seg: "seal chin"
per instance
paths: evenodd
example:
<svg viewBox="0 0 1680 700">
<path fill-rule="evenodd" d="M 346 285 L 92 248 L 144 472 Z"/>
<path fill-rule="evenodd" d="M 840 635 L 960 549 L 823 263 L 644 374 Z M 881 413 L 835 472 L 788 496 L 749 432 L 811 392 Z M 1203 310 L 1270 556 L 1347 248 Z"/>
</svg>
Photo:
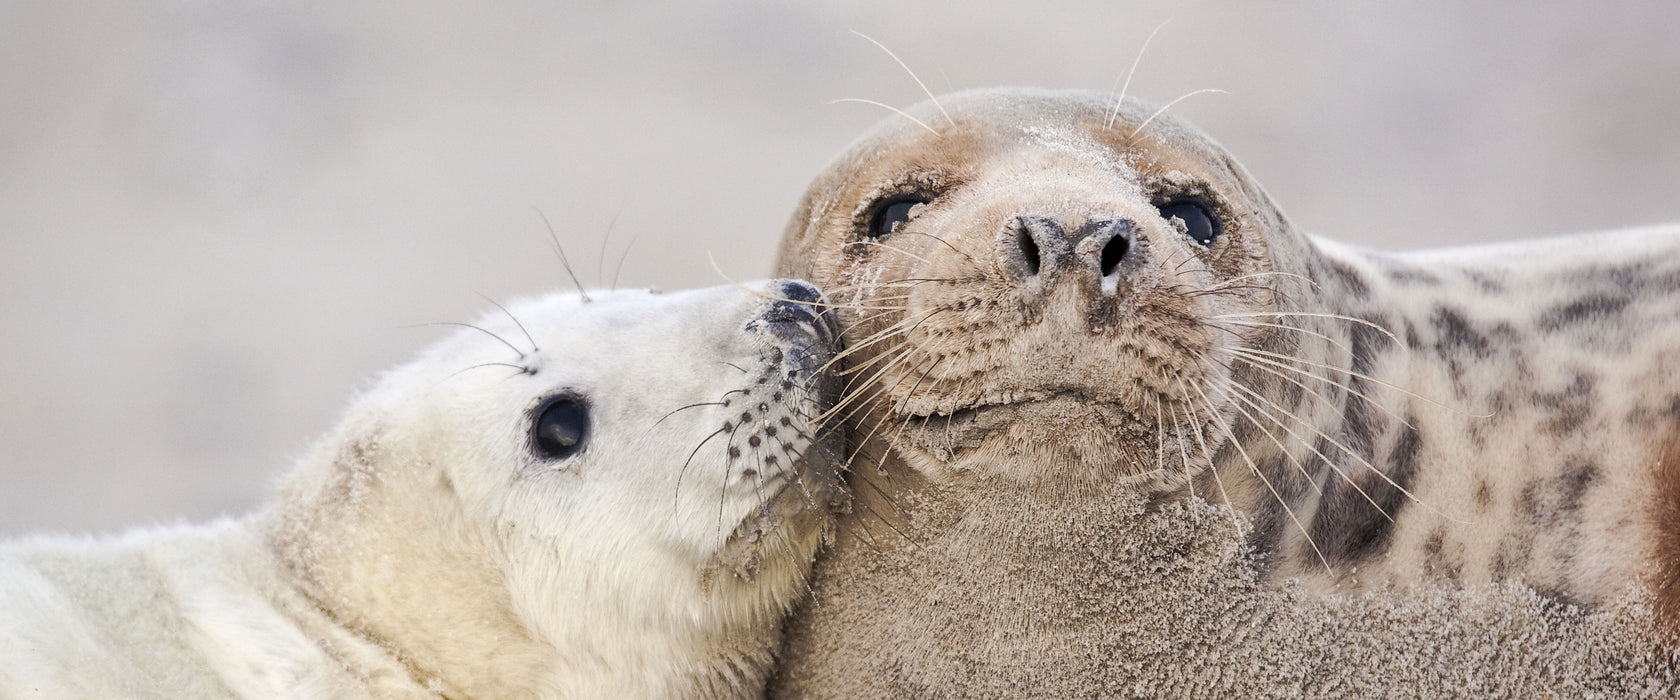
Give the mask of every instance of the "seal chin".
<svg viewBox="0 0 1680 700">
<path fill-rule="evenodd" d="M 916 452 L 941 470 L 974 472 L 1033 482 L 1089 479 L 1143 481 L 1159 477 L 1164 461 L 1155 446 L 1163 443 L 1153 416 L 1146 420 L 1132 408 L 1118 403 L 1095 401 L 1072 391 L 1004 403 L 986 403 L 946 413 L 906 416 L 900 445 Z"/>
</svg>

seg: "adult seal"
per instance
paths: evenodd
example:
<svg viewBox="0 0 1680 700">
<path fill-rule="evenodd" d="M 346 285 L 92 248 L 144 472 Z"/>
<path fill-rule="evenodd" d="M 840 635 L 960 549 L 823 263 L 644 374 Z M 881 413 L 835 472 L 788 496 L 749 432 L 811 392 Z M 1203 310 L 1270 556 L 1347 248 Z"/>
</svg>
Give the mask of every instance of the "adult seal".
<svg viewBox="0 0 1680 700">
<path fill-rule="evenodd" d="M 1140 493 L 1153 514 L 1192 496 L 1228 506 L 1259 580 L 1313 594 L 1405 590 L 1430 582 L 1465 590 L 1497 584 L 1520 586 L 1555 604 L 1596 606 L 1633 597 L 1653 603 L 1657 621 L 1672 630 L 1680 616 L 1680 233 L 1676 226 L 1500 246 L 1391 255 L 1300 234 L 1243 168 L 1209 137 L 1152 107 L 1098 93 L 988 89 L 945 96 L 880 124 L 819 176 L 790 220 L 777 272 L 812 279 L 830 292 L 847 346 L 842 358 L 857 500 L 836 549 L 818 561 L 812 604 L 793 618 L 780 691 L 825 696 L 824 688 L 916 690 L 946 660 L 945 692 L 1032 666 L 1098 668 L 1117 657 L 1100 654 L 1106 601 L 1130 594 L 1128 573 L 1093 565 L 1092 542 L 1118 552 L 1136 525 L 1090 515 Z M 1152 557 L 1190 547 L 1163 540 Z M 1422 212 L 1419 226 L 1450 226 Z"/>
<path fill-rule="evenodd" d="M 665 295 L 626 291 L 555 295 L 518 303 L 488 315 L 388 373 L 354 402 L 339 424 L 285 479 L 276 502 L 257 515 L 205 525 L 147 529 L 109 538 L 38 537 L 0 545 L 0 694 L 4 697 L 464 698 L 469 697 L 753 697 L 760 696 L 783 614 L 805 590 L 805 575 L 839 491 L 833 448 L 812 421 L 832 400 L 832 389 L 812 373 L 832 355 L 833 329 L 814 311 L 817 289 L 785 280 L 750 291 L 727 287 Z"/>
</svg>

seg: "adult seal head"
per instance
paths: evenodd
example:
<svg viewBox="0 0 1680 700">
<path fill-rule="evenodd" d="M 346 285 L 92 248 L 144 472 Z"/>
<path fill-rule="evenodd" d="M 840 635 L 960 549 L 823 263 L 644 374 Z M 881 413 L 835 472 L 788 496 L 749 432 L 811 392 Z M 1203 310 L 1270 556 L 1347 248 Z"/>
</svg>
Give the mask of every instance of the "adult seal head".
<svg viewBox="0 0 1680 700">
<path fill-rule="evenodd" d="M 784 614 L 806 591 L 805 576 L 832 506 L 840 500 L 834 448 L 814 420 L 834 397 L 827 379 L 813 374 L 831 356 L 835 333 L 814 308 L 816 288 L 784 280 L 749 290 L 726 287 L 665 295 L 636 291 L 554 295 L 493 312 L 380 378 L 284 482 L 277 502 L 260 515 L 208 525 L 141 530 L 110 540 L 43 538 L 0 545 L 0 697 L 112 697 L 755 697 L 760 695 Z"/>
<path fill-rule="evenodd" d="M 1433 580 L 1458 586 L 1515 581 L 1560 601 L 1592 604 L 1626 595 L 1650 595 L 1671 621 L 1680 601 L 1680 460 L 1671 459 L 1680 352 L 1680 233 L 1670 227 L 1554 243 L 1398 255 L 1359 250 L 1299 233 L 1241 166 L 1209 137 L 1150 106 L 1097 93 L 988 89 L 946 96 L 884 122 L 819 175 L 790 222 L 778 261 L 778 273 L 814 279 L 839 303 L 857 500 L 836 549 L 817 564 L 815 601 L 792 621 L 783 688 L 807 692 L 843 677 L 897 678 L 911 688 L 918 669 L 960 656 L 948 640 L 966 639 L 986 649 L 959 679 L 1004 674 L 1024 657 L 1060 659 L 1064 668 L 1100 666 L 1104 658 L 1065 647 L 1074 629 L 1101 636 L 1102 601 L 1127 591 L 1092 587 L 1125 578 L 1074 555 L 1058 560 L 1050 543 L 1097 542 L 1132 536 L 1100 518 L 1076 517 L 1132 493 L 1163 503 L 1193 495 L 1233 507 L 1233 527 L 1269 579 L 1297 578 L 1308 591 L 1356 591 Z M 877 630 L 886 618 L 924 633 L 905 636 Z"/>
</svg>

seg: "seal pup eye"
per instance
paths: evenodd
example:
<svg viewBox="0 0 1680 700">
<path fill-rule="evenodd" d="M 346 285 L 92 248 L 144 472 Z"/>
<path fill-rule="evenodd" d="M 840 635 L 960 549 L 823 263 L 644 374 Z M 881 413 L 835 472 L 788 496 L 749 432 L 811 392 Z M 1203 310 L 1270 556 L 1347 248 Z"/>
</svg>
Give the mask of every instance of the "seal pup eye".
<svg viewBox="0 0 1680 700">
<path fill-rule="evenodd" d="M 550 399 L 537 408 L 531 428 L 531 442 L 533 451 L 540 458 L 554 460 L 567 458 L 581 450 L 587 440 L 590 422 L 587 405 L 577 396 L 561 395 Z"/>
<path fill-rule="evenodd" d="M 1187 235 L 1203 247 L 1210 245 L 1220 234 L 1220 228 L 1217 221 L 1202 202 L 1192 199 L 1176 199 L 1157 206 L 1158 211 L 1163 219 L 1179 219 L 1184 223 Z"/>
<path fill-rule="evenodd" d="M 897 226 L 909 221 L 912 208 L 918 205 L 931 203 L 931 198 L 918 195 L 905 195 L 889 198 L 878 204 L 869 224 L 867 234 L 871 238 L 883 238 L 893 233 Z"/>
</svg>

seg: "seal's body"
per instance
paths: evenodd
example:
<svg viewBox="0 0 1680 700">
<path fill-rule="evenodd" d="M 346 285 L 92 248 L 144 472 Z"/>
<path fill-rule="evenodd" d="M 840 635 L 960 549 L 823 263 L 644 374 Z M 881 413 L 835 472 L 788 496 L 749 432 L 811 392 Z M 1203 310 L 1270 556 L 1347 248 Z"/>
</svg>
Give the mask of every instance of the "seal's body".
<svg viewBox="0 0 1680 700">
<path fill-rule="evenodd" d="M 1306 590 L 1354 592 L 1439 580 L 1469 587 L 1502 582 L 1531 587 L 1552 600 L 1591 604 L 1649 594 L 1671 628 L 1680 604 L 1680 449 L 1670 445 L 1680 421 L 1680 227 L 1536 243 L 1399 255 L 1355 249 L 1298 233 L 1235 160 L 1195 128 L 1101 94 L 998 90 L 948 95 L 868 134 L 817 179 L 788 227 L 777 270 L 822 283 L 839 304 L 855 411 L 857 506 L 836 551 L 818 564 L 815 605 L 793 621 L 787 678 L 817 677 L 827 661 L 874 645 L 884 669 L 951 652 L 938 634 L 893 641 L 869 630 L 880 605 L 847 619 L 849 598 L 879 596 L 896 601 L 888 612 L 931 630 L 974 600 L 960 591 L 928 592 L 937 582 L 972 579 L 970 565 L 934 552 L 984 553 L 993 590 L 1012 590 L 1044 556 L 1042 527 L 1111 497 L 1117 484 L 1164 502 L 1193 495 L 1234 507 L 1234 525 L 1267 580 L 1301 580 Z M 1064 632 L 1103 623 L 1071 614 L 993 630 L 994 638 L 1055 656 Z M 1065 596 L 1063 611 L 1123 590 L 1091 590 L 1104 572 L 1090 571 L 1055 585 L 1019 586 L 1024 595 Z M 1071 542 L 1106 541 L 1113 524 L 1090 522 L 1064 535 Z M 893 585 L 881 576 L 919 571 L 915 586 Z"/>
<path fill-rule="evenodd" d="M 558 295 L 518 304 L 463 330 L 383 377 L 285 481 L 277 503 L 257 515 L 206 526 L 144 530 L 106 539 L 37 538 L 0 545 L 0 697 L 751 697 L 759 695 L 783 614 L 798 595 L 838 486 L 828 452 L 809 420 L 832 399 L 812 373 L 829 355 L 833 333 L 807 304 L 764 299 L 739 289 L 721 288 L 668 295 L 628 292 Z M 815 302 L 811 286 L 787 281 L 769 285 L 767 296 Z"/>
</svg>

